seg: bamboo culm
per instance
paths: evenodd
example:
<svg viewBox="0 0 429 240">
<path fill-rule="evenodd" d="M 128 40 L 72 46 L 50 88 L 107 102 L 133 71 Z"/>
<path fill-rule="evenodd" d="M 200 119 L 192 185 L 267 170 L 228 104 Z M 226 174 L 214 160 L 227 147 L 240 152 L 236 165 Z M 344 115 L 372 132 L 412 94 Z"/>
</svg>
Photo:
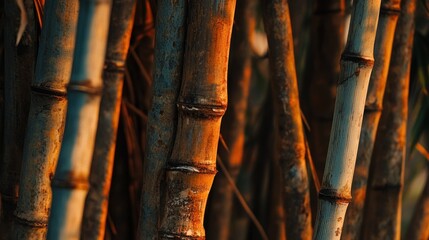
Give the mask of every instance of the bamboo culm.
<svg viewBox="0 0 429 240">
<path fill-rule="evenodd" d="M 364 114 L 355 170 L 352 186 L 352 196 L 353 200 L 347 210 L 342 238 L 351 240 L 359 238 L 362 222 L 363 210 L 364 206 L 368 174 L 371 157 L 378 125 L 380 119 L 382 108 L 382 103 L 386 85 L 395 30 L 400 10 L 400 0 L 382 0 L 378 25 L 375 43 L 375 64 L 371 76 L 365 105 Z"/>
<path fill-rule="evenodd" d="M 230 41 L 234 16 L 235 0 L 227 1 L 190 0 L 188 7 L 187 21 L 188 25 L 181 88 L 178 100 L 178 122 L 176 136 L 172 153 L 167 163 L 164 196 L 161 201 L 165 204 L 161 217 L 159 235 L 160 239 L 180 238 L 205 239 L 205 232 L 203 226 L 204 213 L 207 199 L 216 171 L 216 159 L 221 119 L 226 109 L 227 99 L 227 88 L 226 84 Z"/>
<path fill-rule="evenodd" d="M 37 35 L 36 22 L 34 14 L 34 5 L 32 0 L 23 0 L 23 6 L 28 22 L 20 39 L 17 39 L 18 31 L 20 25 L 21 11 L 16 1 L 4 1 L 4 56 L 5 60 L 4 83 L 4 89 L 8 89 L 4 93 L 4 134 L 0 137 L 3 137 L 3 155 L 1 159 L 0 185 L 1 203 L 2 208 L 0 220 L 0 239 L 11 239 L 13 218 L 13 214 L 18 200 L 19 184 L 23 148 L 30 100 L 30 85 L 34 76 L 34 72 L 38 39 Z"/>
<path fill-rule="evenodd" d="M 401 6 L 401 10 L 394 39 L 392 56 L 389 69 L 385 95 L 383 102 L 383 109 L 375 142 L 373 154 L 370 167 L 369 179 L 363 219 L 362 234 L 362 239 L 400 239 L 401 234 L 400 230 L 401 218 L 402 192 L 404 177 L 404 166 L 406 146 L 406 125 L 408 113 L 408 91 L 409 87 L 411 59 L 414 30 L 414 15 L 416 2 L 413 0 L 403 0 Z"/>
<path fill-rule="evenodd" d="M 345 49 L 341 57 L 340 68 L 340 76 L 337 89 L 337 96 L 335 105 L 333 122 L 322 184 L 319 193 L 319 202 L 313 239 L 326 240 L 340 239 L 346 211 L 351 198 L 351 190 L 354 170 L 367 91 L 372 68 L 374 63 L 373 52 L 381 0 L 355 0 L 351 16 L 350 28 Z"/>
<path fill-rule="evenodd" d="M 168 0 L 159 0 L 157 6 L 156 35 L 155 40 L 154 81 L 152 103 L 148 116 L 147 141 L 146 153 L 144 165 L 142 193 L 140 207 L 140 215 L 137 234 L 139 239 L 157 239 L 159 226 L 161 190 L 164 188 L 161 182 L 165 172 L 165 168 L 173 147 L 175 132 L 177 125 L 177 110 L 176 103 L 179 92 L 182 75 L 184 50 L 185 46 L 186 24 L 186 12 L 187 0 L 181 0 L 172 2 Z"/>
<path fill-rule="evenodd" d="M 51 203 L 51 177 L 54 172 L 59 155 L 65 122 L 66 108 L 67 101 L 66 96 L 66 86 L 70 79 L 73 57 L 78 10 L 78 1 L 48 1 L 45 10 L 44 26 L 41 35 L 37 61 L 35 78 L 31 87 L 31 102 L 27 128 L 32 130 L 26 132 L 23 156 L 23 163 L 20 180 L 19 198 L 15 214 L 14 239 L 46 239 L 47 227 Z"/>
<path fill-rule="evenodd" d="M 111 0 L 81 0 L 79 6 L 79 12 L 74 55 L 71 78 L 68 88 L 68 102 L 65 131 L 59 159 L 54 177 L 52 181 L 52 208 L 49 220 L 48 239 L 79 239 L 85 200 L 89 186 L 89 176 L 94 147 L 102 88 L 102 76 L 108 32 L 111 6 Z"/>
<path fill-rule="evenodd" d="M 308 179 L 305 160 L 305 143 L 299 102 L 298 85 L 295 68 L 293 42 L 288 2 L 285 0 L 266 0 L 264 6 L 264 24 L 268 39 L 270 68 L 271 72 L 271 85 L 273 93 L 276 130 L 277 134 L 276 150 L 282 170 L 283 186 L 283 206 L 286 213 L 286 239 L 311 239 L 312 234 L 310 201 Z"/>
<path fill-rule="evenodd" d="M 113 0 L 110 21 L 109 32 L 107 44 L 106 57 L 104 62 L 103 79 L 103 90 L 101 100 L 95 144 L 91 167 L 90 178 L 90 186 L 88 194 L 86 198 L 82 226 L 81 238 L 90 240 L 93 239 L 103 240 L 105 233 L 109 197 L 115 152 L 117 132 L 120 113 L 120 109 L 124 77 L 125 63 L 129 47 L 135 12 L 135 0 Z"/>
</svg>

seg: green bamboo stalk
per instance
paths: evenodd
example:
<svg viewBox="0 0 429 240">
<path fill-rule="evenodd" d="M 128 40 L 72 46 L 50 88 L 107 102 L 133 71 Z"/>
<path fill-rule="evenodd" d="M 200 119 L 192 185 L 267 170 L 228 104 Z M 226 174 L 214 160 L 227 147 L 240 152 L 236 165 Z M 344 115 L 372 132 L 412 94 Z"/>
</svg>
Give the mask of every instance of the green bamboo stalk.
<svg viewBox="0 0 429 240">
<path fill-rule="evenodd" d="M 164 197 L 161 202 L 165 203 L 160 223 L 159 238 L 164 239 L 176 238 L 183 239 L 205 239 L 205 233 L 203 223 L 206 202 L 216 171 L 216 159 L 221 119 L 226 109 L 227 99 L 227 89 L 226 82 L 230 41 L 234 16 L 235 0 L 228 1 L 190 0 L 189 4 L 187 21 L 188 27 L 184 60 L 183 78 L 177 106 L 179 111 L 177 132 L 172 154 L 167 163 Z"/>
<path fill-rule="evenodd" d="M 293 42 L 288 2 L 284 0 L 266 0 L 264 8 L 264 24 L 268 39 L 270 68 L 271 72 L 271 83 L 274 99 L 274 111 L 276 115 L 275 119 L 278 137 L 276 144 L 276 150 L 282 170 L 283 186 L 283 204 L 286 214 L 286 239 L 310 239 L 312 235 L 311 216 L 308 179 L 305 161 L 305 146 L 299 101 L 298 86 L 294 61 Z"/>
<path fill-rule="evenodd" d="M 135 0 L 113 0 L 112 7 L 113 11 L 110 18 L 109 36 L 108 38 L 104 71 L 103 72 L 103 92 L 100 107 L 99 120 L 97 129 L 94 154 L 91 166 L 90 179 L 90 188 L 85 203 L 81 237 L 83 239 L 104 239 L 108 206 L 108 201 L 111 183 L 118 125 L 120 113 L 120 106 L 122 95 L 122 89 L 124 77 L 125 63 L 129 47 L 134 18 L 135 8 Z"/>
<path fill-rule="evenodd" d="M 77 1 L 66 1 L 48 1 L 45 10 L 44 26 L 42 32 L 37 59 L 35 78 L 32 84 L 30 110 L 27 128 L 32 130 L 26 132 L 23 154 L 23 163 L 20 180 L 19 198 L 15 214 L 15 226 L 13 232 L 15 239 L 45 239 L 51 203 L 51 177 L 54 173 L 55 168 L 59 155 L 64 128 L 67 102 L 66 95 L 66 86 L 70 78 L 73 56 L 78 10 Z"/>
<path fill-rule="evenodd" d="M 352 12 L 349 32 L 346 46 L 341 58 L 340 76 L 337 89 L 337 96 L 335 105 L 333 122 L 324 174 L 319 197 L 319 204 L 315 227 L 314 239 L 340 239 L 344 218 L 348 205 L 351 200 L 351 189 L 363 115 L 366 95 L 374 61 L 373 52 L 381 0 L 355 0 Z"/>
<path fill-rule="evenodd" d="M 52 183 L 52 211 L 49 220 L 48 239 L 79 239 L 85 200 L 89 186 L 89 175 L 93 153 L 101 97 L 102 81 L 102 71 L 104 62 L 108 31 L 111 6 L 111 0 L 80 0 L 76 42 L 70 83 L 68 87 L 68 96 L 69 100 L 63 142 L 57 167 Z"/>
<path fill-rule="evenodd" d="M 347 210 L 342 239 L 359 239 L 360 231 L 362 224 L 362 219 L 369 168 L 371 157 L 382 109 L 382 103 L 386 85 L 394 36 L 396 25 L 400 11 L 400 0 L 382 0 L 378 25 L 375 43 L 375 64 L 371 76 L 365 105 L 364 114 L 355 170 L 352 186 L 352 196 L 353 200 Z"/>
<path fill-rule="evenodd" d="M 32 0 L 26 0 L 22 1 L 27 19 L 27 24 L 22 36 L 18 42 L 18 31 L 20 24 L 21 16 L 21 12 L 16 1 L 4 0 L 5 27 L 4 45 L 5 69 L 4 89 L 6 89 L 4 97 L 4 116 L 3 155 L 1 160 L 0 185 L 0 189 L 2 205 L 2 209 L 0 221 L 0 239 L 10 239 L 12 233 L 13 213 L 15 209 L 18 198 L 19 179 L 26 126 L 30 100 L 30 84 L 34 76 L 34 71 L 36 55 L 37 41 L 36 21 L 34 17 L 34 6 Z"/>
<path fill-rule="evenodd" d="M 154 81 L 152 103 L 148 118 L 146 157 L 144 163 L 143 184 L 140 209 L 140 216 L 137 235 L 139 239 L 157 239 L 160 210 L 161 189 L 163 189 L 161 183 L 164 173 L 167 161 L 172 151 L 177 119 L 177 109 L 175 105 L 179 91 L 181 79 L 186 29 L 186 9 L 187 1 L 182 0 L 173 2 L 166 0 L 160 0 L 157 6 L 158 11 L 156 23 L 155 52 Z"/>
<path fill-rule="evenodd" d="M 232 34 L 228 76 L 228 108 L 222 121 L 221 128 L 221 134 L 229 149 L 227 152 L 225 148 L 219 148 L 218 153 L 220 157 L 225 164 L 235 182 L 242 164 L 245 136 L 244 134 L 246 121 L 247 100 L 248 100 L 250 80 L 252 71 L 251 66 L 251 55 L 250 42 L 256 25 L 255 16 L 255 0 L 238 0 L 235 14 L 234 25 Z M 207 233 L 208 239 L 228 239 L 230 232 L 231 215 L 233 210 L 233 200 L 234 200 L 232 187 L 228 182 L 223 172 L 219 172 L 216 176 L 210 194 L 210 198 L 214 200 L 209 202 L 209 204 L 206 216 L 207 220 Z"/>
<path fill-rule="evenodd" d="M 415 0 L 403 0 L 401 7 L 402 10 L 398 22 L 393 45 L 393 51 L 389 70 L 385 96 L 383 102 L 383 108 L 376 139 L 370 169 L 370 174 L 365 205 L 365 211 L 363 219 L 362 234 L 362 239 L 400 239 L 400 233 L 401 213 L 404 166 L 406 147 L 406 126 L 408 111 L 408 94 L 412 49 L 414 30 L 414 22 Z"/>
</svg>

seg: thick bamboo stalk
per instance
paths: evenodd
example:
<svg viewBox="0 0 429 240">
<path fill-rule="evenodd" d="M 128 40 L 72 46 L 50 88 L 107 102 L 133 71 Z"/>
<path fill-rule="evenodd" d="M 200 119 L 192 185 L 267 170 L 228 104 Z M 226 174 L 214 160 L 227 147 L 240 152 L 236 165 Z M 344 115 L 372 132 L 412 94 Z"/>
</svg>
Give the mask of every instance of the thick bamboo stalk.
<svg viewBox="0 0 429 240">
<path fill-rule="evenodd" d="M 401 206 L 402 202 L 403 173 L 406 147 L 406 124 L 408 112 L 408 92 L 413 39 L 415 2 L 414 0 L 403 0 L 401 7 L 401 14 L 399 18 L 394 40 L 393 51 L 389 70 L 385 96 L 383 103 L 383 109 L 376 138 L 372 160 L 370 168 L 370 176 L 365 204 L 365 211 L 363 220 L 362 239 L 400 239 Z"/>
<path fill-rule="evenodd" d="M 342 239 L 359 239 L 360 231 L 362 224 L 362 220 L 370 161 L 375 140 L 377 129 L 381 115 L 383 98 L 385 90 L 387 79 L 394 36 L 396 25 L 400 11 L 400 0 L 382 0 L 375 44 L 375 64 L 371 76 L 365 105 L 364 114 L 355 170 L 352 186 L 352 196 L 353 200 L 347 210 Z"/>
<path fill-rule="evenodd" d="M 231 42 L 231 48 L 228 71 L 228 108 L 222 121 L 221 128 L 221 134 L 229 149 L 229 152 L 224 148 L 219 149 L 218 154 L 226 166 L 233 179 L 236 180 L 242 164 L 245 136 L 246 114 L 250 80 L 252 71 L 251 66 L 251 53 L 250 44 L 256 23 L 255 20 L 255 0 L 238 0 L 236 9 Z M 233 192 L 232 187 L 228 182 L 223 172 L 219 172 L 216 176 L 210 194 L 210 198 L 214 200 L 209 202 L 208 212 L 206 213 L 207 222 L 206 226 L 208 239 L 228 239 L 230 232 L 231 215 L 233 210 Z"/>
<path fill-rule="evenodd" d="M 184 60 L 183 78 L 177 106 L 179 113 L 178 126 L 172 154 L 167 164 L 166 175 L 166 184 L 162 201 L 165 205 L 162 214 L 159 235 L 159 239 L 182 238 L 205 239 L 205 232 L 203 226 L 204 213 L 207 199 L 216 171 L 216 159 L 221 119 L 226 109 L 227 99 L 227 89 L 226 85 L 230 40 L 235 7 L 235 0 L 227 1 L 191 0 L 189 4 L 187 21 L 188 27 Z"/>
<path fill-rule="evenodd" d="M 138 227 L 138 235 L 139 239 L 157 239 L 158 233 L 158 224 L 160 215 L 161 195 L 161 191 L 163 187 L 161 183 L 164 173 L 167 161 L 172 151 L 177 121 L 177 110 L 176 103 L 182 76 L 182 71 L 186 29 L 186 11 L 187 1 L 181 0 L 172 2 L 168 0 L 160 0 L 157 5 L 158 10 L 156 24 L 154 75 L 154 83 L 151 109 L 148 116 L 147 141 L 146 153 L 144 165 L 142 194 L 140 206 L 140 215 Z"/>
<path fill-rule="evenodd" d="M 314 239 L 340 239 L 345 215 L 348 205 L 351 200 L 351 189 L 363 115 L 366 95 L 374 61 L 373 52 L 381 0 L 355 0 L 352 12 L 349 32 L 346 46 L 341 58 L 340 75 L 338 83 L 333 122 L 323 180 L 319 194 L 319 202 L 314 235 Z"/>
<path fill-rule="evenodd" d="M 64 128 L 67 102 L 66 97 L 66 86 L 69 81 L 71 72 L 78 11 L 78 1 L 48 1 L 45 10 L 44 26 L 42 32 L 38 54 L 35 78 L 32 84 L 30 110 L 27 127 L 30 131 L 26 132 L 23 157 L 23 164 L 21 173 L 19 195 L 20 195 L 15 213 L 15 226 L 13 231 L 15 239 L 45 239 L 51 203 L 51 180 L 59 155 Z"/>
<path fill-rule="evenodd" d="M 124 77 L 125 63 L 129 47 L 135 12 L 135 0 L 113 0 L 112 7 L 113 10 L 110 18 L 109 35 L 107 44 L 106 57 L 104 62 L 103 81 L 103 91 L 101 99 L 99 118 L 90 175 L 90 188 L 85 203 L 81 237 L 83 239 L 96 239 L 103 240 L 105 233 L 109 196 L 113 167 L 120 110 Z"/>
<path fill-rule="evenodd" d="M 292 31 L 290 22 L 288 2 L 285 0 L 266 0 L 264 7 L 264 24 L 268 39 L 270 68 L 271 72 L 271 85 L 273 90 L 276 131 L 278 135 L 276 143 L 276 150 L 282 170 L 283 186 L 283 204 L 286 214 L 286 239 L 311 239 L 312 234 L 311 219 L 311 215 L 308 179 L 305 161 L 305 146 L 299 101 L 298 87 L 294 59 Z"/>
<path fill-rule="evenodd" d="M 94 147 L 102 88 L 102 75 L 108 32 L 111 4 L 111 0 L 80 0 L 76 41 L 71 78 L 68 88 L 68 102 L 65 131 L 59 159 L 54 177 L 52 181 L 52 210 L 49 220 L 48 239 L 79 239 L 85 200 L 89 186 L 89 176 Z"/>
<path fill-rule="evenodd" d="M 36 21 L 34 17 L 34 6 L 32 0 L 22 0 L 24 9 L 26 13 L 27 21 L 22 37 L 17 41 L 21 17 L 21 12 L 16 1 L 5 0 L 4 4 L 5 26 L 4 45 L 5 69 L 4 89 L 6 89 L 4 97 L 4 134 L 2 135 L 4 143 L 4 149 L 1 161 L 0 184 L 0 189 L 2 205 L 2 209 L 0 221 L 0 239 L 10 239 L 12 233 L 13 213 L 15 209 L 18 198 L 19 178 L 21 168 L 22 154 L 30 100 L 30 84 L 34 76 L 34 71 L 37 47 L 37 40 Z"/>
</svg>

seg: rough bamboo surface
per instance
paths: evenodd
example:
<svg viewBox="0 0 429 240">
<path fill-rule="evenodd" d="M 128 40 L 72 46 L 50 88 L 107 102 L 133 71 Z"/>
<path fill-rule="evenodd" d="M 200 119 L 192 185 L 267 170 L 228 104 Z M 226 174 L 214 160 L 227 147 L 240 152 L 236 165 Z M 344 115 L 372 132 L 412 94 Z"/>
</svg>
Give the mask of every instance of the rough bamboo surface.
<svg viewBox="0 0 429 240">
<path fill-rule="evenodd" d="M 64 128 L 66 111 L 66 86 L 70 78 L 72 66 L 78 10 L 78 1 L 48 1 L 45 10 L 44 26 L 42 31 L 38 53 L 35 77 L 31 86 L 31 100 L 27 128 L 32 130 L 26 132 L 23 156 L 23 163 L 20 181 L 19 198 L 15 214 L 14 239 L 46 239 L 47 227 L 51 203 L 51 181 L 59 155 Z"/>
<path fill-rule="evenodd" d="M 402 202 L 402 193 L 404 173 L 404 166 L 406 146 L 406 124 L 408 112 L 408 94 L 412 49 L 414 30 L 414 22 L 415 0 L 403 0 L 401 7 L 402 10 L 398 22 L 397 30 L 395 34 L 392 57 L 389 70 L 385 96 L 383 102 L 383 109 L 376 138 L 373 155 L 370 167 L 370 174 L 365 205 L 362 234 L 362 239 L 400 239 L 401 210 Z"/>
<path fill-rule="evenodd" d="M 159 239 L 205 239 L 205 232 L 203 226 L 204 213 L 207 199 L 216 171 L 216 159 L 221 119 L 226 109 L 227 101 L 227 74 L 229 50 L 235 6 L 235 0 L 226 1 L 190 0 L 187 19 L 188 26 L 186 38 L 186 45 L 184 59 L 183 77 L 178 102 L 178 120 L 177 131 L 173 149 L 171 156 L 167 163 L 164 196 L 161 202 L 165 204 L 162 214 L 159 235 Z"/>
<path fill-rule="evenodd" d="M 227 168 L 232 178 L 236 181 L 242 163 L 245 137 L 246 114 L 250 80 L 252 71 L 251 66 L 251 54 L 250 43 L 255 26 L 255 0 L 237 0 L 235 16 L 231 42 L 231 48 L 229 61 L 228 82 L 228 108 L 222 121 L 221 128 L 221 133 L 229 151 L 222 147 L 218 151 L 219 156 Z M 233 210 L 233 203 L 234 197 L 232 187 L 221 170 L 216 176 L 210 194 L 206 217 L 207 239 L 228 239 L 230 232 L 231 215 Z"/>
<path fill-rule="evenodd" d="M 366 99 L 364 114 L 357 156 L 355 171 L 352 186 L 352 201 L 347 210 L 342 239 L 347 240 L 359 239 L 362 222 L 363 211 L 365 200 L 367 182 L 370 163 L 378 125 L 381 115 L 383 98 L 387 79 L 394 36 L 396 25 L 400 11 L 400 0 L 382 0 L 381 4 L 380 15 L 377 30 L 374 53 L 375 63 L 371 76 Z"/>
<path fill-rule="evenodd" d="M 107 42 L 106 57 L 104 62 L 103 79 L 103 91 L 101 100 L 99 118 L 90 175 L 90 186 L 88 194 L 86 198 L 82 226 L 81 238 L 91 240 L 103 240 L 105 234 L 109 194 L 110 190 L 114 159 L 122 93 L 122 89 L 124 80 L 125 62 L 129 47 L 134 18 L 135 8 L 135 0 L 113 0 L 112 7 L 113 10 L 110 18 L 109 35 Z"/>
<path fill-rule="evenodd" d="M 264 24 L 268 39 L 271 80 L 271 85 L 273 93 L 276 130 L 277 134 L 276 147 L 275 151 L 280 165 L 282 169 L 282 177 L 283 205 L 286 217 L 286 239 L 311 239 L 312 234 L 309 186 L 305 160 L 305 155 L 306 149 L 299 102 L 298 86 L 295 67 L 292 32 L 290 19 L 288 2 L 285 0 L 266 0 L 264 6 Z"/>
<path fill-rule="evenodd" d="M 373 52 L 381 0 L 356 0 L 351 15 L 350 28 L 346 46 L 341 58 L 340 75 L 338 83 L 333 122 L 324 174 L 319 196 L 319 201 L 314 234 L 314 239 L 340 239 L 345 215 L 348 205 L 351 200 L 351 190 L 354 170 L 367 91 L 372 68 L 374 63 Z"/>
<path fill-rule="evenodd" d="M 71 78 L 68 88 L 68 102 L 65 131 L 59 159 L 54 177 L 52 181 L 52 209 L 49 220 L 48 239 L 79 239 L 85 199 L 89 188 L 89 176 L 94 147 L 102 88 L 102 76 L 108 32 L 111 6 L 111 0 L 81 0 L 79 6 L 79 12 L 74 55 Z"/>
<path fill-rule="evenodd" d="M 160 214 L 162 181 L 165 173 L 165 169 L 167 161 L 171 154 L 177 123 L 177 108 L 176 103 L 179 92 L 182 75 L 183 58 L 185 46 L 186 24 L 186 12 L 187 0 L 181 0 L 177 1 L 159 0 L 157 7 L 156 31 L 155 44 L 154 76 L 152 105 L 148 115 L 147 142 L 146 153 L 144 165 L 142 193 L 140 207 L 140 217 L 138 227 L 138 238 L 151 240 L 158 238 L 158 226 Z"/>
<path fill-rule="evenodd" d="M 35 61 L 38 41 L 33 1 L 31 0 L 22 1 L 28 22 L 21 37 L 18 42 L 18 31 L 22 13 L 16 1 L 4 1 L 4 48 L 5 68 L 4 89 L 8 89 L 4 92 L 4 135 L 2 135 L 4 144 L 3 149 L 4 149 L 1 161 L 0 183 L 1 203 L 2 208 L 0 222 L 0 239 L 10 239 L 12 233 L 13 213 L 15 209 L 18 198 L 18 189 L 25 133 L 30 100 L 30 84 L 34 76 Z"/>
</svg>

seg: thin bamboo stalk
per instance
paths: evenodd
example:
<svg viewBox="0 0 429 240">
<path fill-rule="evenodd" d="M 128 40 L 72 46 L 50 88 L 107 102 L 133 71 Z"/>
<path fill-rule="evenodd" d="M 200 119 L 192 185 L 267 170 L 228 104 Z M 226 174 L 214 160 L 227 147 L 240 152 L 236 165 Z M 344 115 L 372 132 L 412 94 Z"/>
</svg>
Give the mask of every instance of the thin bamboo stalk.
<svg viewBox="0 0 429 240">
<path fill-rule="evenodd" d="M 363 239 L 400 239 L 401 206 L 402 202 L 402 193 L 404 173 L 404 164 L 406 148 L 406 124 L 408 112 L 408 94 L 414 27 L 415 0 L 403 0 L 401 7 L 402 11 L 398 21 L 398 25 L 395 36 L 391 61 L 389 70 L 385 96 L 383 103 L 383 109 L 376 138 L 372 160 L 370 168 L 370 174 L 365 205 L 365 211 L 363 219 L 362 236 Z"/>
<path fill-rule="evenodd" d="M 396 25 L 400 11 L 400 0 L 382 0 L 378 25 L 375 43 L 375 64 L 371 76 L 365 105 L 364 114 L 355 170 L 352 186 L 352 196 L 353 200 L 347 210 L 342 239 L 359 239 L 360 231 L 362 225 L 362 221 L 369 167 L 377 130 L 381 114 L 383 98 L 385 90 L 390 61 L 393 42 Z"/>
<path fill-rule="evenodd" d="M 148 119 L 146 156 L 145 157 L 143 177 L 143 184 L 140 208 L 140 217 L 138 227 L 138 239 L 157 239 L 158 233 L 158 224 L 160 215 L 161 195 L 162 187 L 161 182 L 165 172 L 166 163 L 172 151 L 177 121 L 177 109 L 175 105 L 180 87 L 185 44 L 186 24 L 186 11 L 187 1 L 183 0 L 172 2 L 168 0 L 159 0 L 157 6 L 158 10 L 156 24 L 154 77 L 152 104 Z"/>
<path fill-rule="evenodd" d="M 266 0 L 264 6 L 264 24 L 268 39 L 270 68 L 271 72 L 271 85 L 273 93 L 276 131 L 278 135 L 276 141 L 276 149 L 279 159 L 279 163 L 282 169 L 283 187 L 283 204 L 286 215 L 286 239 L 311 239 L 312 233 L 311 218 L 311 214 L 308 179 L 305 160 L 305 145 L 299 101 L 298 86 L 294 60 L 293 41 L 288 2 L 285 0 Z"/>
<path fill-rule="evenodd" d="M 52 210 L 49 220 L 48 239 L 79 239 L 85 200 L 89 186 L 89 176 L 94 147 L 101 96 L 102 80 L 102 75 L 107 39 L 111 6 L 111 0 L 80 0 L 76 40 L 71 78 L 68 88 L 68 95 L 69 101 L 67 111 L 65 131 L 59 159 L 54 177 L 52 181 Z"/>
<path fill-rule="evenodd" d="M 23 157 L 23 163 L 20 181 L 19 198 L 15 215 L 15 226 L 13 230 L 15 239 L 46 239 L 47 227 L 51 203 L 51 177 L 54 173 L 55 168 L 59 155 L 65 122 L 67 100 L 66 95 L 66 86 L 69 81 L 71 73 L 78 11 L 78 1 L 48 1 L 45 10 L 44 26 L 42 31 L 37 59 L 35 78 L 32 83 L 30 110 L 27 128 L 32 130 L 26 132 Z"/>
<path fill-rule="evenodd" d="M 107 44 L 106 57 L 104 65 L 103 78 L 103 90 L 100 107 L 99 119 L 96 136 L 94 153 L 91 166 L 90 179 L 90 188 L 85 203 L 81 237 L 83 239 L 104 239 L 107 215 L 109 195 L 114 162 L 118 124 L 119 120 L 122 91 L 124 77 L 125 63 L 129 47 L 135 12 L 135 0 L 113 0 L 112 7 L 113 11 L 110 17 L 109 35 Z"/>
<path fill-rule="evenodd" d="M 205 239 L 205 232 L 203 226 L 204 213 L 207 199 L 216 171 L 216 159 L 221 119 L 226 109 L 227 99 L 227 88 L 226 84 L 230 41 L 234 16 L 235 0 L 228 1 L 190 0 L 187 19 L 188 27 L 184 60 L 183 78 L 177 106 L 179 113 L 177 132 L 172 154 L 167 163 L 164 197 L 161 202 L 166 203 L 162 213 L 159 235 L 159 239 L 182 238 Z"/>
<path fill-rule="evenodd" d="M 221 133 L 230 151 L 227 151 L 223 148 L 219 148 L 218 153 L 235 182 L 242 164 L 244 147 L 247 103 L 249 92 L 250 80 L 252 71 L 251 66 L 251 55 L 250 42 L 256 25 L 255 18 L 255 0 L 238 0 L 236 9 L 231 42 L 231 49 L 228 70 L 228 107 L 221 125 Z M 228 182 L 222 171 L 216 175 L 210 195 L 213 200 L 208 202 L 207 225 L 208 239 L 228 239 L 230 232 L 231 215 L 233 210 L 233 192 L 232 187 Z"/>
<path fill-rule="evenodd" d="M 337 90 L 337 96 L 335 105 L 333 122 L 323 180 L 319 194 L 319 202 L 314 235 L 314 239 L 340 239 L 344 218 L 348 205 L 351 200 L 351 189 L 363 115 L 366 95 L 374 61 L 373 52 L 381 0 L 356 0 L 351 15 L 350 29 L 346 46 L 341 58 L 340 75 Z"/>
<path fill-rule="evenodd" d="M 284 201 L 283 192 L 278 190 L 284 186 L 282 178 L 281 166 L 280 165 L 277 158 L 271 158 L 270 171 L 269 200 L 269 204 L 267 208 L 268 214 L 268 227 L 267 231 L 268 233 L 269 239 L 276 240 L 286 240 L 286 231 L 285 218 Z"/>
<path fill-rule="evenodd" d="M 16 1 L 9 1 L 5 0 L 4 5 L 5 24 L 4 31 L 4 46 L 5 70 L 4 89 L 6 89 L 4 96 L 4 134 L 2 135 L 4 146 L 3 156 L 1 160 L 0 185 L 0 189 L 2 205 L 2 209 L 0 221 L 0 239 L 10 239 L 12 232 L 13 214 L 18 199 L 19 179 L 21 168 L 22 153 L 23 147 L 30 100 L 30 84 L 34 76 L 34 71 L 37 47 L 37 38 L 36 21 L 34 17 L 34 6 L 32 0 L 26 0 L 22 1 L 27 19 L 27 24 L 21 38 L 17 41 L 21 17 L 21 12 Z"/>
</svg>

